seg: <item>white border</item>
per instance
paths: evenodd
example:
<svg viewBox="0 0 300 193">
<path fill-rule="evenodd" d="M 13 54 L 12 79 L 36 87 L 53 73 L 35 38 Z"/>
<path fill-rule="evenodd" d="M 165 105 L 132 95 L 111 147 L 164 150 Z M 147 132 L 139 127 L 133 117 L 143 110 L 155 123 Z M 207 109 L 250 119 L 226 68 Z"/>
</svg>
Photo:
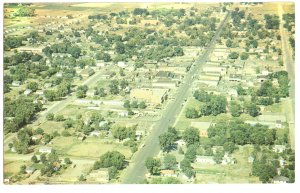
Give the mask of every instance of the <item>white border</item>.
<svg viewBox="0 0 300 193">
<path fill-rule="evenodd" d="M 299 169 L 298 165 L 299 161 L 299 144 L 296 139 L 296 183 L 292 184 L 277 185 L 273 184 L 262 185 L 242 184 L 218 184 L 208 185 L 204 184 L 190 185 L 3 185 L 3 111 L 3 65 L 2 65 L 0 70 L 1 74 L 0 79 L 1 90 L 0 93 L 2 97 L 0 104 L 0 121 L 2 130 L 0 136 L 2 143 L 2 147 L 0 151 L 1 156 L 0 179 L 0 192 L 7 193 L 15 192 L 20 193 L 28 192 L 33 193 L 37 192 L 40 193 L 49 192 L 53 193 L 66 192 L 76 192 L 80 193 L 87 192 L 95 192 L 99 193 L 106 192 L 117 192 L 121 193 L 126 192 L 141 192 L 145 193 L 162 192 L 166 193 L 169 192 L 175 193 L 180 192 L 201 192 L 205 193 L 216 192 L 225 193 L 223 192 L 238 193 L 247 193 L 274 192 L 287 193 L 296 192 L 296 187 L 300 187 L 297 172 Z M 1 64 L 3 64 L 3 8 L 3 3 L 26 2 L 40 3 L 41 2 L 62 2 L 57 0 L 17 0 L 13 1 L 9 0 L 3 0 L 0 5 L 2 21 L 0 32 L 1 47 L 0 56 L 2 60 Z M 90 0 L 86 1 L 78 0 L 64 0 L 63 2 L 136 2 L 169 2 L 166 0 L 152 0 L 148 1 L 142 0 L 106 0 L 102 1 Z M 296 26 L 299 26 L 299 13 L 296 13 L 299 9 L 299 3 L 295 1 L 283 0 L 277 0 L 273 1 L 269 0 L 252 0 L 252 2 L 295 2 L 296 24 Z M 298 106 L 299 104 L 297 100 L 295 100 L 295 138 L 299 138 L 299 132 L 297 131 L 298 125 L 297 115 L 300 114 Z M 174 0 L 171 2 L 212 2 L 209 0 L 204 1 L 202 0 Z M 295 73 L 300 69 L 296 66 L 299 64 L 299 58 L 296 54 L 295 63 Z M 247 2 L 251 1 L 221 0 L 223 1 L 213 1 L 216 2 Z M 296 31 L 296 41 L 299 39 L 299 27 Z M 296 96 L 299 96 L 299 91 L 298 86 L 296 86 Z M 298 79 L 295 75 L 295 86 L 298 85 Z M 296 53 L 298 52 L 298 46 L 296 42 Z"/>
</svg>

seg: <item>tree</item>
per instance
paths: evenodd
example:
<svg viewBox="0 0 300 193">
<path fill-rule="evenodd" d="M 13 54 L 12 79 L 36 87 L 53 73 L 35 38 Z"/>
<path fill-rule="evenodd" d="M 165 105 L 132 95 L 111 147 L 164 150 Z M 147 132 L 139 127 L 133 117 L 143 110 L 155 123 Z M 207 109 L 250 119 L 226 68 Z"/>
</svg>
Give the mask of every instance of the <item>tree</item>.
<svg viewBox="0 0 300 193">
<path fill-rule="evenodd" d="M 177 161 L 176 162 L 176 158 L 175 156 L 170 154 L 166 154 L 163 159 L 163 166 L 165 169 L 169 169 L 172 170 L 176 169 Z"/>
<path fill-rule="evenodd" d="M 72 164 L 72 160 L 71 162 L 70 158 L 65 158 L 64 161 L 64 163 L 70 165 L 68 164 Z"/>
<path fill-rule="evenodd" d="M 189 145 L 199 143 L 200 140 L 199 133 L 198 129 L 191 127 L 189 128 L 188 128 L 183 132 L 183 136 L 182 137 L 187 144 L 188 147 Z"/>
<path fill-rule="evenodd" d="M 143 101 L 141 101 L 138 106 L 140 109 L 145 109 L 147 106 L 145 102 Z"/>
<path fill-rule="evenodd" d="M 240 55 L 240 59 L 243 60 L 247 60 L 249 58 L 249 54 L 245 52 L 244 52 Z"/>
<path fill-rule="evenodd" d="M 109 151 L 104 154 L 100 156 L 100 160 L 95 162 L 94 165 L 94 169 L 104 168 L 108 168 L 113 166 L 117 169 L 119 170 L 124 168 L 125 158 L 125 156 L 119 152 L 117 151 Z"/>
<path fill-rule="evenodd" d="M 116 178 L 118 173 L 118 169 L 116 167 L 112 166 L 113 167 L 108 168 L 109 180 L 114 179 Z"/>
<path fill-rule="evenodd" d="M 246 107 L 246 110 L 249 114 L 250 115 L 253 117 L 255 117 L 259 115 L 260 108 L 255 105 L 257 104 L 250 102 L 252 103 L 246 104 L 245 109 Z"/>
<path fill-rule="evenodd" d="M 20 168 L 19 174 L 26 174 L 26 165 L 22 165 Z"/>
<path fill-rule="evenodd" d="M 45 96 L 47 100 L 52 101 L 54 101 L 58 99 L 58 97 L 55 91 L 53 90 L 46 90 L 44 93 Z"/>
<path fill-rule="evenodd" d="M 46 163 L 47 160 L 45 152 L 44 154 L 43 152 L 40 156 L 40 160 L 43 164 Z"/>
<path fill-rule="evenodd" d="M 160 146 L 163 151 L 167 151 L 167 152 L 173 147 L 175 143 L 176 137 L 173 133 L 167 132 L 162 134 L 159 137 L 159 142 Z"/>
<path fill-rule="evenodd" d="M 41 128 L 37 128 L 34 132 L 36 134 L 43 134 L 44 132 L 45 131 Z"/>
<path fill-rule="evenodd" d="M 190 162 L 194 162 L 194 161 L 196 157 L 198 146 L 198 144 L 192 144 L 191 146 L 190 144 L 187 148 L 185 155 L 185 159 L 189 160 Z"/>
<path fill-rule="evenodd" d="M 31 161 L 34 163 L 38 163 L 38 159 L 37 159 L 36 155 L 34 155 L 31 157 Z"/>
<path fill-rule="evenodd" d="M 231 59 L 237 59 L 239 57 L 239 53 L 235 52 L 231 52 L 233 53 L 230 53 L 228 57 Z"/>
<path fill-rule="evenodd" d="M 54 120 L 54 114 L 52 113 L 48 113 L 46 116 L 46 118 L 49 122 L 50 121 Z"/>
<path fill-rule="evenodd" d="M 149 157 L 148 157 L 145 162 L 145 165 L 148 170 L 149 171 L 151 175 L 158 175 L 160 173 L 161 161 L 158 159 L 153 158 Z"/>
<path fill-rule="evenodd" d="M 233 142 L 225 142 L 223 146 L 225 152 L 231 153 L 230 154 L 234 152 L 235 148 L 236 150 L 237 148 Z"/>
<path fill-rule="evenodd" d="M 123 103 L 123 107 L 128 109 L 129 107 L 130 109 L 130 101 L 129 100 L 125 100 L 124 105 Z"/>
<path fill-rule="evenodd" d="M 31 17 L 35 16 L 35 9 L 31 7 L 27 6 L 25 6 L 21 5 L 19 9 L 15 12 L 15 16 L 16 15 L 20 17 Z"/>
<path fill-rule="evenodd" d="M 127 138 L 127 131 L 126 127 L 114 127 L 111 131 L 114 138 L 119 139 L 119 141 L 121 141 Z"/>
<path fill-rule="evenodd" d="M 138 102 L 136 101 L 132 101 L 130 107 L 133 108 L 138 108 Z"/>
<path fill-rule="evenodd" d="M 86 179 L 84 175 L 82 173 L 78 179 L 80 181 L 85 181 Z"/>
<path fill-rule="evenodd" d="M 34 93 L 37 89 L 38 91 L 38 83 L 36 82 L 31 82 L 27 85 L 27 89 L 31 89 Z"/>
<path fill-rule="evenodd" d="M 221 163 L 224 156 L 224 152 L 222 151 L 217 151 L 215 155 L 214 154 L 214 158 L 213 158 L 216 163 L 219 164 Z"/>
<path fill-rule="evenodd" d="M 78 98 L 82 98 L 86 97 L 86 93 L 88 89 L 88 86 L 86 85 L 82 85 L 84 86 L 80 86 L 77 88 L 76 95 Z"/>
<path fill-rule="evenodd" d="M 227 47 L 230 48 L 232 47 L 233 43 L 233 41 L 229 39 L 227 39 L 226 44 Z"/>
<path fill-rule="evenodd" d="M 65 120 L 64 116 L 62 115 L 56 115 L 55 117 L 55 121 L 60 122 Z"/>
<path fill-rule="evenodd" d="M 109 85 L 110 93 L 114 95 L 115 95 L 119 94 L 119 90 L 118 85 L 119 87 L 119 82 L 116 80 L 112 80 L 110 84 Z"/>
<path fill-rule="evenodd" d="M 239 117 L 241 114 L 241 107 L 237 102 L 233 101 L 230 102 L 230 106 L 229 108 L 232 116 L 235 117 Z"/>
<path fill-rule="evenodd" d="M 199 117 L 199 112 L 194 108 L 187 108 L 185 115 L 188 119 L 189 118 L 194 119 Z"/>
</svg>

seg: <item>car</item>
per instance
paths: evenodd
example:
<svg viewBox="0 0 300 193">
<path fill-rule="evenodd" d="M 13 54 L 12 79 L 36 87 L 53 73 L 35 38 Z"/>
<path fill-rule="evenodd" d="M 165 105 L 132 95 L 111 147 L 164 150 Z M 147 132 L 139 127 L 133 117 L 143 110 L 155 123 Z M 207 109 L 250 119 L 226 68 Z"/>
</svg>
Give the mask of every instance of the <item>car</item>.
<svg viewBox="0 0 300 193">
<path fill-rule="evenodd" d="M 140 148 L 142 148 L 146 145 L 144 144 L 145 143 L 141 144 Z"/>
</svg>

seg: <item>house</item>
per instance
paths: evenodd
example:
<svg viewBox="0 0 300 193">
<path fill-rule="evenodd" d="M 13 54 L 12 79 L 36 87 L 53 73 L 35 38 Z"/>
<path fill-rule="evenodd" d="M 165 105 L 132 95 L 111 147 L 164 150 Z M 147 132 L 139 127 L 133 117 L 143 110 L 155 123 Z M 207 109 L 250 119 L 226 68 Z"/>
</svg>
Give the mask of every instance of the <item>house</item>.
<svg viewBox="0 0 300 193">
<path fill-rule="evenodd" d="M 90 134 L 90 136 L 94 136 L 99 137 L 101 133 L 99 132 L 101 131 L 92 131 Z"/>
<path fill-rule="evenodd" d="M 232 89 L 229 89 L 227 93 L 228 93 L 229 96 L 234 97 L 238 97 L 238 93 L 236 89 L 230 88 Z"/>
<path fill-rule="evenodd" d="M 275 127 L 280 129 L 281 127 L 282 129 L 282 124 L 281 120 L 276 120 L 275 125 Z"/>
<path fill-rule="evenodd" d="M 52 87 L 52 83 L 45 83 L 44 86 L 45 89 L 47 89 L 51 87 Z"/>
<path fill-rule="evenodd" d="M 276 184 L 284 184 L 289 182 L 289 178 L 282 176 L 275 176 L 272 180 L 273 183 Z"/>
<path fill-rule="evenodd" d="M 273 151 L 277 153 L 281 153 L 286 150 L 286 146 L 284 145 L 274 145 L 273 150 Z"/>
<path fill-rule="evenodd" d="M 42 90 L 37 90 L 35 93 L 38 95 L 43 96 L 44 95 L 44 91 Z"/>
<path fill-rule="evenodd" d="M 89 90 L 86 92 L 86 96 L 91 97 L 95 96 L 95 90 Z"/>
<path fill-rule="evenodd" d="M 286 161 L 281 157 L 279 160 L 280 166 L 282 167 L 286 165 Z"/>
<path fill-rule="evenodd" d="M 168 89 L 152 88 L 135 88 L 137 89 L 132 89 L 130 93 L 130 97 L 133 99 L 144 100 L 150 103 L 156 104 L 161 104 L 165 101 L 167 100 L 168 94 L 167 96 Z"/>
<path fill-rule="evenodd" d="M 40 147 L 39 150 L 40 153 L 51 153 L 52 151 L 52 147 Z"/>
<path fill-rule="evenodd" d="M 32 91 L 31 89 L 27 89 L 24 91 L 24 95 L 28 95 L 33 92 Z"/>
<path fill-rule="evenodd" d="M 253 156 L 249 156 L 248 159 L 248 163 L 253 163 L 255 159 Z"/>
<path fill-rule="evenodd" d="M 123 61 L 119 61 L 117 64 L 117 66 L 121 68 L 125 68 L 127 66 L 125 62 Z"/>
<path fill-rule="evenodd" d="M 108 123 L 110 122 L 106 121 L 100 121 L 99 123 L 99 127 L 103 128 L 101 127 L 107 127 Z"/>
<path fill-rule="evenodd" d="M 175 142 L 178 146 L 185 146 L 186 144 L 186 142 L 182 139 L 178 140 Z"/>
<path fill-rule="evenodd" d="M 161 176 L 166 177 L 177 177 L 177 175 L 174 170 L 161 170 L 160 172 Z"/>
<path fill-rule="evenodd" d="M 109 175 L 108 168 L 100 168 L 99 170 L 95 170 L 90 173 L 87 177 L 87 181 L 91 181 L 103 184 L 105 184 L 109 182 Z"/>
<path fill-rule="evenodd" d="M 229 77 L 229 81 L 232 82 L 241 82 L 242 78 L 242 75 L 238 74 L 230 74 Z"/>
<path fill-rule="evenodd" d="M 196 156 L 196 162 L 198 163 L 211 164 L 215 164 L 216 163 L 213 158 L 213 156 Z"/>
<path fill-rule="evenodd" d="M 123 112 L 119 112 L 118 115 L 121 117 L 127 117 L 128 115 L 128 111 L 121 111 Z"/>
<path fill-rule="evenodd" d="M 31 166 L 27 166 L 25 170 L 27 174 L 31 174 L 34 173 L 35 169 L 36 170 L 34 166 L 33 165 Z"/>
<path fill-rule="evenodd" d="M 19 87 L 21 83 L 20 81 L 13 81 L 12 84 L 13 87 Z"/>
<path fill-rule="evenodd" d="M 34 135 L 30 138 L 34 141 L 37 141 L 42 139 L 43 137 L 43 135 L 39 134 L 35 135 Z"/>
<path fill-rule="evenodd" d="M 63 72 L 57 72 L 56 75 L 56 77 L 63 77 Z"/>
<path fill-rule="evenodd" d="M 208 138 L 206 137 L 208 137 L 208 133 L 207 130 L 200 130 L 199 132 L 199 136 L 202 137 Z"/>
<path fill-rule="evenodd" d="M 89 67 L 85 69 L 80 72 L 80 74 L 81 76 L 86 78 L 94 74 L 96 72 L 91 68 Z"/>
<path fill-rule="evenodd" d="M 78 135 L 77 139 L 80 141 L 84 141 L 86 137 L 85 135 Z"/>
<path fill-rule="evenodd" d="M 136 130 L 136 134 L 135 134 L 136 136 L 136 140 L 140 140 L 144 134 L 144 131 L 140 130 Z"/>
<path fill-rule="evenodd" d="M 263 82 L 267 80 L 267 75 L 257 75 L 257 81 L 259 82 Z"/>
<path fill-rule="evenodd" d="M 225 154 L 222 160 L 221 165 L 235 164 L 236 163 L 236 159 L 229 155 L 227 154 L 229 153 L 225 153 Z"/>
<path fill-rule="evenodd" d="M 258 120 L 263 121 L 275 122 L 277 121 L 286 122 L 286 116 L 283 114 L 276 114 L 272 113 L 274 114 L 268 114 L 260 115 L 258 116 Z"/>
</svg>

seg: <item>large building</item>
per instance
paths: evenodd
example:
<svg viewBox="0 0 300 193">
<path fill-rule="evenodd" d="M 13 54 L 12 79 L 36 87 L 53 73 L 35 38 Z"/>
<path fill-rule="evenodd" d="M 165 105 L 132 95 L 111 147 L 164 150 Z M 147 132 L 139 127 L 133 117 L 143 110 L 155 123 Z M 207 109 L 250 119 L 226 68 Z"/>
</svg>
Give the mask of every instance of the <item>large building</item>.
<svg viewBox="0 0 300 193">
<path fill-rule="evenodd" d="M 134 99 L 143 100 L 144 100 L 150 103 L 156 104 L 160 104 L 164 102 L 167 98 L 168 89 L 150 88 L 139 88 L 135 89 L 132 89 L 130 93 L 130 97 Z"/>
</svg>

